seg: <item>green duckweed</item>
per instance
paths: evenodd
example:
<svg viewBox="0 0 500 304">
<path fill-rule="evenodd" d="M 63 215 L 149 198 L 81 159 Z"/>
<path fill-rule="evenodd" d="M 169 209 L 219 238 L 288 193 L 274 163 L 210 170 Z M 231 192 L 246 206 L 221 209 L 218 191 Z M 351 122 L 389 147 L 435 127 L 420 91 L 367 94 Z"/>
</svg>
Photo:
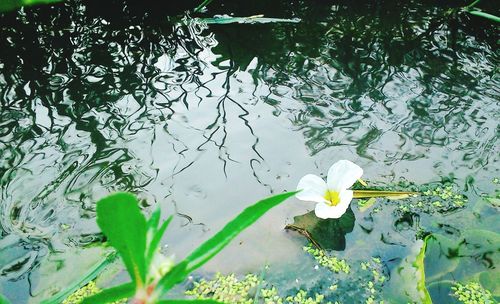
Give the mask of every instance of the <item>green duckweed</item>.
<svg viewBox="0 0 500 304">
<path fill-rule="evenodd" d="M 96 294 L 102 290 L 98 287 L 97 287 L 94 281 L 91 281 L 86 285 L 77 290 L 66 298 L 62 303 L 63 304 L 80 304 L 83 300 L 83 299 L 92 295 Z M 119 301 L 114 302 L 112 303 L 116 304 L 126 303 L 126 300 L 122 300 L 124 301 Z"/>
<path fill-rule="evenodd" d="M 350 272 L 350 267 L 345 260 L 339 259 L 333 256 L 327 255 L 323 250 L 311 247 L 313 245 L 310 245 L 303 247 L 304 251 L 312 255 L 319 264 L 320 265 L 331 270 L 336 273 L 343 272 L 347 274 Z"/>
<path fill-rule="evenodd" d="M 194 287 L 190 290 L 186 291 L 186 295 L 190 295 L 194 296 L 198 299 L 211 299 L 225 303 L 244 304 L 249 304 L 253 303 L 255 294 L 260 283 L 261 283 L 258 277 L 253 274 L 248 274 L 242 280 L 238 280 L 234 274 L 232 274 L 225 276 L 218 272 L 213 280 L 207 280 L 203 279 L 200 281 L 194 283 Z"/>
<path fill-rule="evenodd" d="M 482 287 L 479 283 L 475 282 L 471 282 L 466 284 L 462 284 L 457 282 L 451 288 L 453 292 L 453 296 L 457 298 L 461 303 L 468 304 L 491 304 L 496 303 L 493 298 L 492 294 L 487 290 Z"/>
<path fill-rule="evenodd" d="M 398 205 L 398 210 L 401 212 L 415 212 L 432 213 L 437 212 L 442 213 L 462 208 L 467 204 L 467 198 L 456 189 L 453 185 L 448 183 L 443 185 L 434 186 L 424 191 L 421 191 L 422 195 L 415 198 L 404 204 Z"/>
</svg>

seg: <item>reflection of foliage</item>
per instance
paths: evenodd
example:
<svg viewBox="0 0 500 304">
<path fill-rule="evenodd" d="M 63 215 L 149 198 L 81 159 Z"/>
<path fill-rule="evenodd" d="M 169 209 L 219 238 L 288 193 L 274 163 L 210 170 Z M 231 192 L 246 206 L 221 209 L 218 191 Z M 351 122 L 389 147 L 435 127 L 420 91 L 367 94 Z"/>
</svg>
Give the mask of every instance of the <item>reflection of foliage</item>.
<svg viewBox="0 0 500 304">
<path fill-rule="evenodd" d="M 301 2 L 301 8 L 293 11 L 288 7 L 277 2 L 270 8 L 271 14 L 299 16 L 304 22 L 296 26 L 278 25 L 265 32 L 258 27 L 240 26 L 231 28 L 214 27 L 217 39 L 222 42 L 214 51 L 233 60 L 236 66 L 245 69 L 254 57 L 258 58 L 255 74 L 259 73 L 271 85 L 271 94 L 265 96 L 268 103 L 276 107 L 276 113 L 287 114 L 291 120 L 305 135 L 310 150 L 315 153 L 332 146 L 350 145 L 355 147 L 359 155 L 371 159 L 387 148 L 376 144 L 383 137 L 399 145 L 401 150 L 385 156 L 395 159 L 416 159 L 424 156 L 409 144 L 414 142 L 427 147 L 449 145 L 451 149 L 466 150 L 469 159 L 481 158 L 476 165 L 484 164 L 483 158 L 492 156 L 488 149 L 482 156 L 476 147 L 492 144 L 488 140 L 495 138 L 494 127 L 487 131 L 482 127 L 486 120 L 495 121 L 493 116 L 495 101 L 493 92 L 487 94 L 487 98 L 478 98 L 493 87 L 498 87 L 498 79 L 494 78 L 496 56 L 494 52 L 498 30 L 495 26 L 460 15 L 447 15 L 447 8 L 428 6 L 416 1 L 396 3 L 392 1 L 369 2 L 334 5 Z M 252 3 L 251 12 L 258 13 L 259 5 Z M 227 6 L 217 8 L 212 8 L 221 13 Z M 236 12 L 246 9 L 243 3 L 243 8 L 233 7 Z M 475 136 L 479 132 L 486 132 L 484 137 Z"/>
</svg>

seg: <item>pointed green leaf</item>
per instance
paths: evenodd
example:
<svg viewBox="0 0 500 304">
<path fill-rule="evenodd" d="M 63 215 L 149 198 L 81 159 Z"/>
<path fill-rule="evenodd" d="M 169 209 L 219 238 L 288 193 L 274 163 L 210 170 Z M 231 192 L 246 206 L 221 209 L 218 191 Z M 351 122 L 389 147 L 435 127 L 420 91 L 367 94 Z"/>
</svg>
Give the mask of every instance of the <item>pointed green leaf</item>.
<svg viewBox="0 0 500 304">
<path fill-rule="evenodd" d="M 188 262 L 187 271 L 190 272 L 200 267 L 219 252 L 233 239 L 242 231 L 248 227 L 256 221 L 269 210 L 295 194 L 297 192 L 289 192 L 276 195 L 262 200 L 247 208 L 234 219 L 230 222 L 220 231 L 210 239 L 201 245 L 186 258 Z"/>
<path fill-rule="evenodd" d="M 150 265 L 155 253 L 158 249 L 158 247 L 162 237 L 164 234 L 169 224 L 173 218 L 173 216 L 170 216 L 167 220 L 163 222 L 160 228 L 156 230 L 155 231 L 149 244 L 148 245 L 148 250 L 146 260 L 147 258 L 147 264 Z"/>
<path fill-rule="evenodd" d="M 0 304 L 10 304 L 10 303 L 4 296 L 0 294 Z"/>
<path fill-rule="evenodd" d="M 97 202 L 97 222 L 102 231 L 107 237 L 109 242 L 118 252 L 122 258 L 127 269 L 132 279 L 136 284 L 136 286 L 141 286 L 145 281 L 147 272 L 145 259 L 146 245 L 146 221 L 138 206 L 138 201 L 132 194 L 126 193 L 117 193 L 104 198 Z"/>
<path fill-rule="evenodd" d="M 134 283 L 130 282 L 125 284 L 120 285 L 104 290 L 97 294 L 86 298 L 82 302 L 82 304 L 101 304 L 108 303 L 120 300 L 125 298 L 129 298 L 133 296 L 135 292 L 135 287 Z"/>
<path fill-rule="evenodd" d="M 187 275 L 204 264 L 219 252 L 233 239 L 241 232 L 256 221 L 269 210 L 292 196 L 298 192 L 289 192 L 280 194 L 264 199 L 247 208 L 234 219 L 230 222 L 220 231 L 196 249 L 186 258 L 182 262 L 177 265 L 165 276 L 158 282 L 158 289 L 157 291 L 160 295 L 171 288 L 177 283 L 185 279 Z"/>
</svg>

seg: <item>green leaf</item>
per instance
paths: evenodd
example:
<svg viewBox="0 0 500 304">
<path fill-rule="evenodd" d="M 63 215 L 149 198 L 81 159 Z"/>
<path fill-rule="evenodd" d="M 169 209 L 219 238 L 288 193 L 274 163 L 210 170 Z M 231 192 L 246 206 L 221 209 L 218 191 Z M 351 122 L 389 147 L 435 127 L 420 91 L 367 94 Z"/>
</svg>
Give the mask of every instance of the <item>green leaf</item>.
<svg viewBox="0 0 500 304">
<path fill-rule="evenodd" d="M 149 266 L 153 258 L 155 253 L 158 249 L 158 247 L 162 237 L 164 234 L 169 224 L 172 220 L 174 216 L 170 216 L 166 221 L 162 223 L 161 227 L 158 230 L 155 226 L 152 238 L 148 245 L 148 249 L 146 258 L 147 262 L 148 267 Z"/>
<path fill-rule="evenodd" d="M 485 271 L 480 273 L 479 277 L 479 281 L 482 286 L 490 291 L 494 297 L 500 297 L 500 270 L 496 269 L 492 270 Z"/>
<path fill-rule="evenodd" d="M 82 302 L 82 304 L 101 304 L 108 303 L 131 297 L 135 294 L 135 286 L 133 282 L 123 284 L 104 290 L 99 293 L 86 298 Z"/>
<path fill-rule="evenodd" d="M 71 294 L 80 288 L 86 285 L 105 269 L 107 265 L 113 262 L 116 258 L 116 254 L 112 253 L 114 254 L 109 254 L 106 258 L 96 265 L 91 269 L 77 282 L 75 282 L 66 288 L 50 298 L 41 302 L 41 304 L 54 304 L 61 303 L 65 299 Z"/>
<path fill-rule="evenodd" d="M 10 304 L 10 303 L 4 296 L 0 294 L 0 304 Z"/>
<path fill-rule="evenodd" d="M 500 17 L 487 13 L 481 11 L 475 10 L 472 10 L 468 11 L 470 14 L 481 17 L 497 22 L 500 22 Z"/>
<path fill-rule="evenodd" d="M 426 282 L 424 263 L 423 259 L 424 255 L 428 248 L 426 241 L 418 240 L 407 248 L 407 256 L 402 259 L 399 264 L 392 268 L 390 275 L 390 279 L 385 287 L 382 291 L 384 293 L 383 298 L 388 300 L 389 303 L 432 303 L 429 293 L 425 286 Z"/>
<path fill-rule="evenodd" d="M 255 222 L 269 210 L 294 195 L 297 192 L 289 192 L 276 195 L 262 200 L 247 208 L 234 219 L 230 222 L 220 231 L 214 236 L 200 246 L 186 258 L 188 262 L 187 270 L 189 273 L 201 266 L 222 250 L 225 246 L 241 232 Z"/>
<path fill-rule="evenodd" d="M 160 280 L 157 285 L 157 289 L 155 291 L 155 297 L 157 298 L 164 294 L 165 292 L 169 290 L 175 285 L 183 281 L 188 274 L 190 273 L 186 271 L 188 261 L 185 259 L 176 265 L 164 276 Z"/>
<path fill-rule="evenodd" d="M 415 261 L 413 265 L 417 270 L 418 275 L 417 288 L 421 295 L 421 302 L 424 304 L 433 304 L 429 293 L 426 287 L 425 278 L 425 267 L 424 262 L 427 245 L 427 241 L 430 236 L 427 236 L 424 241 L 418 255 L 416 257 Z"/>
<path fill-rule="evenodd" d="M 230 222 L 220 231 L 196 249 L 186 258 L 182 262 L 177 265 L 165 276 L 158 282 L 158 290 L 159 294 L 163 294 L 177 283 L 185 279 L 187 275 L 204 264 L 219 252 L 233 239 L 242 231 L 248 227 L 256 221 L 269 210 L 294 195 L 297 192 L 289 192 L 276 195 L 262 200 L 247 208 L 234 219 Z"/>
<path fill-rule="evenodd" d="M 49 4 L 63 1 L 61 0 L 0 0 L 0 12 L 4 12 L 16 9 L 17 8 L 24 6 L 29 6 L 39 4 Z"/>
<path fill-rule="evenodd" d="M 136 286 L 140 287 L 145 283 L 147 273 L 145 257 L 146 247 L 146 221 L 138 206 L 138 201 L 132 194 L 126 193 L 117 193 L 104 198 L 97 202 L 97 222 L 102 231 L 108 239 L 110 245 L 114 247 L 122 258 L 129 273 Z"/>
<path fill-rule="evenodd" d="M 197 304 L 222 304 L 222 302 L 214 301 L 216 300 L 204 299 L 199 299 L 195 300 L 162 300 L 157 302 L 157 304 L 190 304 L 188 303 Z"/>
<path fill-rule="evenodd" d="M 436 234 L 425 237 L 426 247 L 425 261 L 426 279 L 428 284 L 435 281 L 440 281 L 452 278 L 451 274 L 457 267 L 459 263 L 459 246 L 456 241 L 450 239 L 442 235 Z"/>
</svg>

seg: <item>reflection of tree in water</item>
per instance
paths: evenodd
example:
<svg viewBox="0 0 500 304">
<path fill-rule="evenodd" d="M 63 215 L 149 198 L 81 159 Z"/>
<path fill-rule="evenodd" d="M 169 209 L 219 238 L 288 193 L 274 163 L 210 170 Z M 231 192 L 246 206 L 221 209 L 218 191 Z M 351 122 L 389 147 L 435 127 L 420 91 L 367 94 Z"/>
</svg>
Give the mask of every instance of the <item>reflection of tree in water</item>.
<svg viewBox="0 0 500 304">
<path fill-rule="evenodd" d="M 148 13 L 154 17 L 145 18 L 141 7 L 123 6 L 124 16 L 116 14 L 117 6 L 110 11 L 76 2 L 71 5 L 59 5 L 53 8 L 30 9 L 2 17 L 0 33 L 0 83 L 2 111 L 0 146 L 1 156 L 0 164 L 2 203 L 0 207 L 2 240 L 0 244 L 2 260 L 0 271 L 2 278 L 17 280 L 37 266 L 41 258 L 49 252 L 60 252 L 72 247 L 79 247 L 101 240 L 98 235 L 88 231 L 95 231 L 93 204 L 95 199 L 114 189 L 145 192 L 148 185 L 158 179 L 159 168 L 140 159 L 141 149 L 137 143 L 146 134 L 146 146 L 152 146 L 158 125 L 170 139 L 173 151 L 178 160 L 170 174 L 174 175 L 193 163 L 185 154 L 189 148 L 169 130 L 169 120 L 175 113 L 174 105 L 192 106 L 202 101 L 204 92 L 211 91 L 209 85 L 218 75 L 203 76 L 204 65 L 197 57 L 214 43 L 212 37 L 200 35 L 203 27 L 197 24 L 184 25 L 168 23 L 163 14 L 155 14 L 156 6 Z M 208 130 L 189 128 L 198 132 L 203 140 L 197 149 L 213 142 L 223 151 L 227 125 L 218 121 L 226 118 L 224 103 L 231 102 L 239 106 L 243 114 L 239 116 L 252 133 L 245 116 L 249 112 L 225 93 L 216 107 L 216 121 L 210 124 Z M 221 77 L 228 78 L 234 70 L 220 71 Z M 216 132 L 223 133 L 221 142 L 213 138 Z M 219 157 L 225 162 L 231 158 L 227 152 Z M 230 88 L 228 79 L 224 89 L 228 92 Z M 253 148 L 258 158 L 255 139 Z"/>
<path fill-rule="evenodd" d="M 253 57 L 258 57 L 261 75 L 272 88 L 266 102 L 275 106 L 278 112 L 288 113 L 293 123 L 303 131 L 313 154 L 331 146 L 344 145 L 354 146 L 359 155 L 373 159 L 379 156 L 390 163 L 396 160 L 421 158 L 425 155 L 411 149 L 411 142 L 423 147 L 438 147 L 447 145 L 452 149 L 464 150 L 467 158 L 476 160 L 477 167 L 486 164 L 491 156 L 491 147 L 496 140 L 494 121 L 495 92 L 499 87 L 494 68 L 499 62 L 495 51 L 498 28 L 490 22 L 465 15 L 448 14 L 448 8 L 458 4 L 437 2 L 432 6 L 418 2 L 383 1 L 379 2 L 313 4 L 301 2 L 297 7 L 284 6 L 274 9 L 275 14 L 291 17 L 295 13 L 304 20 L 296 26 L 276 25 L 269 34 L 257 26 L 221 27 L 214 29 L 218 41 L 224 41 L 216 49 L 245 68 Z M 400 146 L 400 150 L 388 155 L 384 146 L 376 144 L 382 137 Z M 255 4 L 248 4 L 249 8 L 239 8 L 255 14 L 266 9 Z M 237 16 L 239 4 L 228 8 L 226 4 L 219 10 L 236 10 Z"/>
<path fill-rule="evenodd" d="M 116 2 L 108 8 L 88 0 L 85 5 L 75 2 L 3 16 L 0 21 L 0 100 L 2 107 L 0 114 L 1 235 L 0 248 L 11 248 L 0 254 L 8 260 L 8 267 L 0 265 L 2 277 L 16 280 L 35 266 L 48 251 L 56 252 L 101 240 L 94 232 L 93 201 L 113 189 L 147 192 L 148 185 L 178 174 L 193 164 L 198 153 L 212 145 L 217 148 L 223 169 L 234 160 L 227 143 L 230 115 L 236 116 L 252 136 L 252 165 L 262 160 L 248 115 L 252 108 L 234 97 L 241 96 L 235 79 L 239 74 L 250 73 L 255 90 L 249 94 L 256 100 L 262 99 L 275 108 L 274 115 L 285 114 L 303 133 L 313 154 L 334 145 L 353 145 L 359 155 L 389 162 L 406 158 L 419 158 L 421 152 L 412 152 L 413 143 L 426 147 L 450 145 L 450 149 L 461 149 L 467 158 L 487 161 L 496 141 L 491 108 L 498 90 L 498 79 L 491 77 L 498 57 L 493 51 L 498 30 L 480 21 L 443 17 L 445 9 L 423 7 L 421 3 L 382 2 L 350 4 L 317 2 L 258 1 L 213 3 L 209 13 L 233 13 L 242 17 L 262 13 L 274 17 L 300 17 L 303 21 L 299 24 L 243 25 L 210 26 L 209 30 L 198 24 L 181 25 L 167 20 L 168 3 L 145 6 L 138 1 Z M 163 174 L 150 157 L 149 149 L 160 135 L 165 136 L 177 161 Z M 197 125 L 182 116 L 198 107 L 205 109 L 208 123 Z M 200 141 L 189 145 L 177 131 L 179 127 L 199 137 Z M 385 136 L 401 145 L 394 152 L 380 144 Z M 262 82 L 270 92 L 264 96 L 255 87 Z M 478 96 L 484 97 L 481 104 L 477 102 Z"/>
</svg>

